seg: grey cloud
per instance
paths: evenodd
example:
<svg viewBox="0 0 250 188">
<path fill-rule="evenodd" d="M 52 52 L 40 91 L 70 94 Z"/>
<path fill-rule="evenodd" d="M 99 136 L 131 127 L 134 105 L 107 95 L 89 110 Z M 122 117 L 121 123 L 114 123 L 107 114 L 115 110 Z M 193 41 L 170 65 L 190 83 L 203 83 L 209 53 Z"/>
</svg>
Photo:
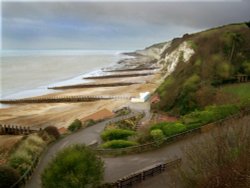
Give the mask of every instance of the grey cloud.
<svg viewBox="0 0 250 188">
<path fill-rule="evenodd" d="M 236 22 L 248 21 L 250 18 L 250 2 L 247 0 L 240 2 L 159 2 L 146 2 L 148 3 L 124 2 L 117 3 L 111 2 L 16 2 L 2 2 L 3 32 L 3 43 L 5 47 L 19 46 L 20 48 L 24 45 L 14 40 L 11 31 L 18 39 L 18 32 L 8 27 L 11 25 L 23 25 L 23 29 L 28 28 L 37 27 L 40 34 L 45 36 L 39 36 L 41 41 L 33 45 L 39 47 L 50 46 L 56 47 L 57 43 L 61 46 L 85 48 L 96 46 L 103 49 L 110 42 L 114 48 L 121 48 L 128 46 L 144 47 L 152 43 L 165 41 L 187 32 L 192 32 L 220 25 Z M 32 43 L 30 43 L 30 48 L 32 48 Z M 106 40 L 105 37 L 111 37 Z"/>
<path fill-rule="evenodd" d="M 2 7 L 3 9 L 3 17 L 10 18 L 17 17 L 21 17 L 38 20 L 43 19 L 70 19 L 81 22 L 84 21 L 94 21 L 98 23 L 112 23 L 135 24 L 139 23 L 150 24 L 181 24 L 200 28 L 227 23 L 247 20 L 250 16 L 250 12 L 249 10 L 250 4 L 249 0 L 244 2 L 181 2 L 176 3 L 172 2 L 161 3 L 163 2 L 153 3 L 154 2 L 145 3 L 123 3 L 81 2 L 50 2 L 52 3 L 45 2 L 41 3 L 37 2 L 15 3 L 3 3 Z"/>
</svg>

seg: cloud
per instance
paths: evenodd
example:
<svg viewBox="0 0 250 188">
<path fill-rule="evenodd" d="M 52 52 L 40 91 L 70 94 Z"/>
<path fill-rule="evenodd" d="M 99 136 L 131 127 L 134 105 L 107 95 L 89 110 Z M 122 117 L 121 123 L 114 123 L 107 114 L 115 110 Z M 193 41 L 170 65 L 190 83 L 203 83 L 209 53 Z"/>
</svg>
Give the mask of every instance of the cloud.
<svg viewBox="0 0 250 188">
<path fill-rule="evenodd" d="M 168 40 L 183 33 L 196 31 L 216 26 L 230 23 L 247 21 L 250 17 L 249 9 L 250 5 L 250 1 L 230 2 L 227 1 L 211 2 L 134 2 L 67 2 L 2 2 L 3 32 L 3 46 L 6 48 L 12 48 L 8 40 L 15 38 L 18 44 L 18 33 L 25 35 L 25 30 L 31 36 L 40 38 L 49 39 L 56 43 L 57 39 L 59 44 L 72 47 L 75 43 L 71 41 L 89 41 L 82 44 L 83 48 L 93 47 L 89 42 L 91 39 L 97 47 L 107 45 L 106 41 L 110 41 L 115 48 L 120 45 L 113 43 L 120 42 L 121 47 L 132 45 L 132 41 L 136 41 L 136 46 L 141 46 L 161 40 Z M 40 45 L 46 46 L 44 42 Z M 51 42 L 48 46 L 52 46 Z M 11 43 L 13 46 L 14 40 Z M 77 47 L 81 46 L 80 43 Z"/>
</svg>

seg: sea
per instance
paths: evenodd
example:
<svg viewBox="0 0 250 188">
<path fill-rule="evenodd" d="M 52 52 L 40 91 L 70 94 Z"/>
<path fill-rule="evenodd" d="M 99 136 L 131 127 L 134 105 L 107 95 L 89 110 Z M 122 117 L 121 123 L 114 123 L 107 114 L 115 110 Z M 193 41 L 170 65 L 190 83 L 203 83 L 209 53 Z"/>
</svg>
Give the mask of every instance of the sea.
<svg viewBox="0 0 250 188">
<path fill-rule="evenodd" d="M 102 68 L 110 67 L 114 67 L 118 61 L 124 58 L 129 58 L 121 53 L 129 51 L 129 50 L 120 51 L 114 50 L 37 50 L 31 50 L 27 51 L 23 50 L 5 50 L 1 52 L 0 73 L 1 74 L 0 79 L 1 86 L 0 91 L 0 99 L 12 99 L 29 97 L 52 93 L 56 91 L 46 89 L 49 87 L 90 82 L 82 79 L 85 76 L 104 74 L 102 72 Z"/>
</svg>

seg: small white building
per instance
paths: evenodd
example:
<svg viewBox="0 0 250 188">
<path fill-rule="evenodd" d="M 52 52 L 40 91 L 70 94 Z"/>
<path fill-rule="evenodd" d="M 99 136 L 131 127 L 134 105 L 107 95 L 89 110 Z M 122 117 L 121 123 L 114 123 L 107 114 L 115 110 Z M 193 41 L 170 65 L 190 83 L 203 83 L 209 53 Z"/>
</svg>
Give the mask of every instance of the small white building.
<svg viewBox="0 0 250 188">
<path fill-rule="evenodd" d="M 146 102 L 150 97 L 150 92 L 143 92 L 145 93 L 140 93 L 138 99 L 137 97 L 133 98 L 135 97 L 131 98 L 131 102 L 135 103 Z"/>
</svg>

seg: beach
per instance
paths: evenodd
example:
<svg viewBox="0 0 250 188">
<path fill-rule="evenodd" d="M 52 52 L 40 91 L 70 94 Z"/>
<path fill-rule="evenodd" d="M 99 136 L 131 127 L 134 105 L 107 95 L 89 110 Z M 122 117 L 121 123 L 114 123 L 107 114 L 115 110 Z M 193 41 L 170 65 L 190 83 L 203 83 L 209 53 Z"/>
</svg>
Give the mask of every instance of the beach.
<svg viewBox="0 0 250 188">
<path fill-rule="evenodd" d="M 117 99 L 101 100 L 89 102 L 67 103 L 48 103 L 24 104 L 10 105 L 10 107 L 0 109 L 0 123 L 4 124 L 26 126 L 34 128 L 44 128 L 50 125 L 60 128 L 69 126 L 75 119 L 83 119 L 88 116 L 101 110 L 106 109 L 112 112 L 112 111 L 120 108 L 124 106 L 128 106 L 130 102 L 129 97 L 138 96 L 140 92 L 144 92 L 146 91 L 153 92 L 158 87 L 160 75 L 159 75 L 157 70 L 141 70 L 139 69 L 131 72 L 136 75 L 146 74 L 142 76 L 109 78 L 83 80 L 83 74 L 80 73 L 72 78 L 79 78 L 77 82 L 70 81 L 58 84 L 61 86 L 66 85 L 84 83 L 89 83 L 98 84 L 103 83 L 107 84 L 117 82 L 121 83 L 128 82 L 134 82 L 135 84 L 122 86 L 110 87 L 77 88 L 62 90 L 56 90 L 46 89 L 49 92 L 40 94 L 38 93 L 31 98 L 42 97 L 50 98 L 57 97 L 80 96 L 127 96 L 127 99 Z M 135 58 L 127 58 L 124 60 L 117 58 L 116 63 L 111 66 L 109 64 L 99 67 L 105 70 L 110 70 L 140 67 L 144 66 L 148 67 L 152 66 L 151 59 L 144 57 L 139 57 Z M 88 74 L 88 76 L 123 74 L 131 74 L 130 69 L 121 73 L 99 71 L 95 70 L 99 74 Z M 57 86 L 59 85 L 51 83 L 46 86 Z M 65 69 L 63 66 L 59 71 Z"/>
</svg>

